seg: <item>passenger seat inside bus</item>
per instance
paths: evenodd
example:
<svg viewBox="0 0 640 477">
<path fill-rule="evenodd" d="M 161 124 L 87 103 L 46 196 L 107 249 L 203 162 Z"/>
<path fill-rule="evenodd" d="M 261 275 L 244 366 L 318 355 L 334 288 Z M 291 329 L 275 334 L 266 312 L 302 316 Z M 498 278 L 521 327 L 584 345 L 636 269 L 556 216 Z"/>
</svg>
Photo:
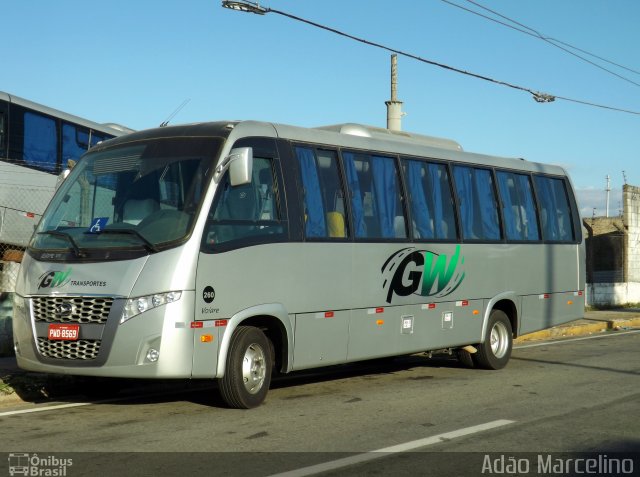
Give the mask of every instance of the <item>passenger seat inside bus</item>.
<svg viewBox="0 0 640 477">
<path fill-rule="evenodd" d="M 130 199 L 125 202 L 123 209 L 123 222 L 134 225 L 138 225 L 142 220 L 160 209 L 158 202 L 153 199 Z"/>
<path fill-rule="evenodd" d="M 346 238 L 345 224 L 345 220 L 343 214 L 336 211 L 326 213 L 327 228 L 329 237 L 338 238 Z"/>
<path fill-rule="evenodd" d="M 144 219 L 156 211 L 160 210 L 158 185 L 155 174 L 148 174 L 139 178 L 131 184 L 131 190 L 124 202 L 122 209 L 122 221 L 129 224 L 137 225 Z"/>
</svg>

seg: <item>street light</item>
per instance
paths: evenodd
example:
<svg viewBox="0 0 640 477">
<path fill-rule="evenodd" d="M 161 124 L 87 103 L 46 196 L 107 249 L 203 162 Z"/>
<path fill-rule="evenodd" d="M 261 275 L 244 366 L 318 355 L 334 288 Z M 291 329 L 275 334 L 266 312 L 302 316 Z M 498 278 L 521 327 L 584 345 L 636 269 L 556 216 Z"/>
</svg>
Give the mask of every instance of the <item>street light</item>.
<svg viewBox="0 0 640 477">
<path fill-rule="evenodd" d="M 222 7 L 238 11 L 253 13 L 263 15 L 271 10 L 262 7 L 256 2 L 251 2 L 247 0 L 242 1 L 228 0 L 222 0 Z"/>
</svg>

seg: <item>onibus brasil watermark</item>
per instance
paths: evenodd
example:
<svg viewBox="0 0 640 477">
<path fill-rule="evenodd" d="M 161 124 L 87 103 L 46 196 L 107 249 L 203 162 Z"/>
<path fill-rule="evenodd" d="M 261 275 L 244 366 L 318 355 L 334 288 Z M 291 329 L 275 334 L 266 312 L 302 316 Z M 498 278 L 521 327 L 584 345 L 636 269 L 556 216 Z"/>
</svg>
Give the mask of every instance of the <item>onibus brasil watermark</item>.
<svg viewBox="0 0 640 477">
<path fill-rule="evenodd" d="M 27 453 L 9 453 L 8 460 L 9 472 L 10 476 L 20 475 L 38 477 L 63 477 L 67 476 L 67 469 L 73 465 L 73 459 L 69 458 L 62 458 L 51 455 L 42 456 L 35 453 L 31 454 Z"/>
<path fill-rule="evenodd" d="M 539 454 L 526 457 L 500 454 L 501 455 L 484 455 L 481 473 L 487 475 L 495 474 L 500 475 L 625 475 L 634 475 L 637 466 L 634 458 L 615 456 L 610 456 L 606 454 L 594 454 L 574 456 L 565 455 Z"/>
</svg>

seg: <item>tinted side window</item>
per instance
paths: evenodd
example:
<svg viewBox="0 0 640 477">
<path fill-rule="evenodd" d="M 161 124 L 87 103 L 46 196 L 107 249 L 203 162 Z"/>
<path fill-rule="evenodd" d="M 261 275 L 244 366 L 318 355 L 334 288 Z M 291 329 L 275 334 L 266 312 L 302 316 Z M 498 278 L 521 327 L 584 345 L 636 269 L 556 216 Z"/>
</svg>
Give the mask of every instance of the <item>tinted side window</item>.
<svg viewBox="0 0 640 477">
<path fill-rule="evenodd" d="M 523 174 L 518 174 L 500 171 L 502 172 L 497 172 L 497 180 L 502 201 L 503 213 L 505 225 L 505 231 L 507 240 L 518 241 L 535 241 L 540 240 L 540 236 L 530 176 Z"/>
<path fill-rule="evenodd" d="M 344 197 L 342 183 L 340 177 L 336 152 L 327 150 L 316 150 L 309 147 L 295 146 L 295 152 L 299 166 L 302 189 L 301 193 L 303 201 L 305 232 L 305 238 L 345 238 L 349 236 L 347 223 L 345 217 Z"/>
<path fill-rule="evenodd" d="M 62 131 L 62 167 L 67 167 L 69 160 L 77 161 L 88 149 L 88 130 L 82 130 L 71 124 L 63 124 Z M 86 142 L 81 141 L 86 137 Z"/>
<path fill-rule="evenodd" d="M 53 119 L 31 112 L 24 113 L 24 129 L 23 160 L 28 165 L 52 172 L 56 172 L 57 162 L 57 142 L 56 125 Z"/>
<path fill-rule="evenodd" d="M 407 237 L 406 224 L 403 209 L 399 178 L 395 160 L 393 158 L 360 153 L 344 152 L 343 156 L 345 169 L 350 192 L 355 234 L 356 238 L 373 238 L 398 239 Z"/>
<path fill-rule="evenodd" d="M 553 241 L 570 242 L 574 241 L 575 236 L 573 228 L 573 222 L 565 184 L 563 179 L 554 178 L 542 176 L 534 176 L 535 187 L 540 209 L 540 217 L 542 228 L 542 232 L 544 240 Z"/>
<path fill-rule="evenodd" d="M 246 239 L 256 242 L 268 241 L 267 236 L 282 235 L 285 231 L 281 219 L 276 196 L 277 188 L 271 160 L 262 158 L 253 158 L 252 183 L 238 186 L 231 186 L 228 170 L 218 185 L 218 189 L 211 214 L 209 226 L 205 240 L 205 245 L 214 245 Z"/>
<path fill-rule="evenodd" d="M 405 179 L 409 195 L 409 204 L 411 211 L 413 234 L 416 239 L 429 239 L 452 240 L 456 238 L 454 204 L 449 183 L 449 174 L 445 165 L 415 160 L 403 160 Z"/>
<path fill-rule="evenodd" d="M 3 158 L 4 156 L 4 151 L 6 140 L 6 124 L 5 113 L 0 111 L 0 154 Z"/>
<path fill-rule="evenodd" d="M 501 235 L 496 196 L 491 171 L 489 170 L 464 166 L 453 166 L 456 191 L 458 196 L 460 209 L 460 219 L 463 237 L 466 240 L 496 241 L 501 239 Z"/>
</svg>

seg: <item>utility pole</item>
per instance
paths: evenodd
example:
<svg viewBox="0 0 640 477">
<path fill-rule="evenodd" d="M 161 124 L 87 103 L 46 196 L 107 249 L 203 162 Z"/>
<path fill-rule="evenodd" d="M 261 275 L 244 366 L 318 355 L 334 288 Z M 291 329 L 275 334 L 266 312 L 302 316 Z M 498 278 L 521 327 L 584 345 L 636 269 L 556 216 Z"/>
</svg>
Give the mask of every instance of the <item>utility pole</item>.
<svg viewBox="0 0 640 477">
<path fill-rule="evenodd" d="M 385 102 L 387 109 L 387 129 L 394 131 L 401 131 L 401 119 L 404 114 L 402 111 L 402 106 L 403 102 L 397 99 L 397 55 L 393 54 L 391 57 L 391 99 Z"/>
<path fill-rule="evenodd" d="M 610 187 L 610 177 L 608 174 L 606 177 L 606 190 L 605 188 L 606 194 L 606 216 L 608 219 L 609 215 L 609 211 L 610 195 L 611 188 Z"/>
</svg>

